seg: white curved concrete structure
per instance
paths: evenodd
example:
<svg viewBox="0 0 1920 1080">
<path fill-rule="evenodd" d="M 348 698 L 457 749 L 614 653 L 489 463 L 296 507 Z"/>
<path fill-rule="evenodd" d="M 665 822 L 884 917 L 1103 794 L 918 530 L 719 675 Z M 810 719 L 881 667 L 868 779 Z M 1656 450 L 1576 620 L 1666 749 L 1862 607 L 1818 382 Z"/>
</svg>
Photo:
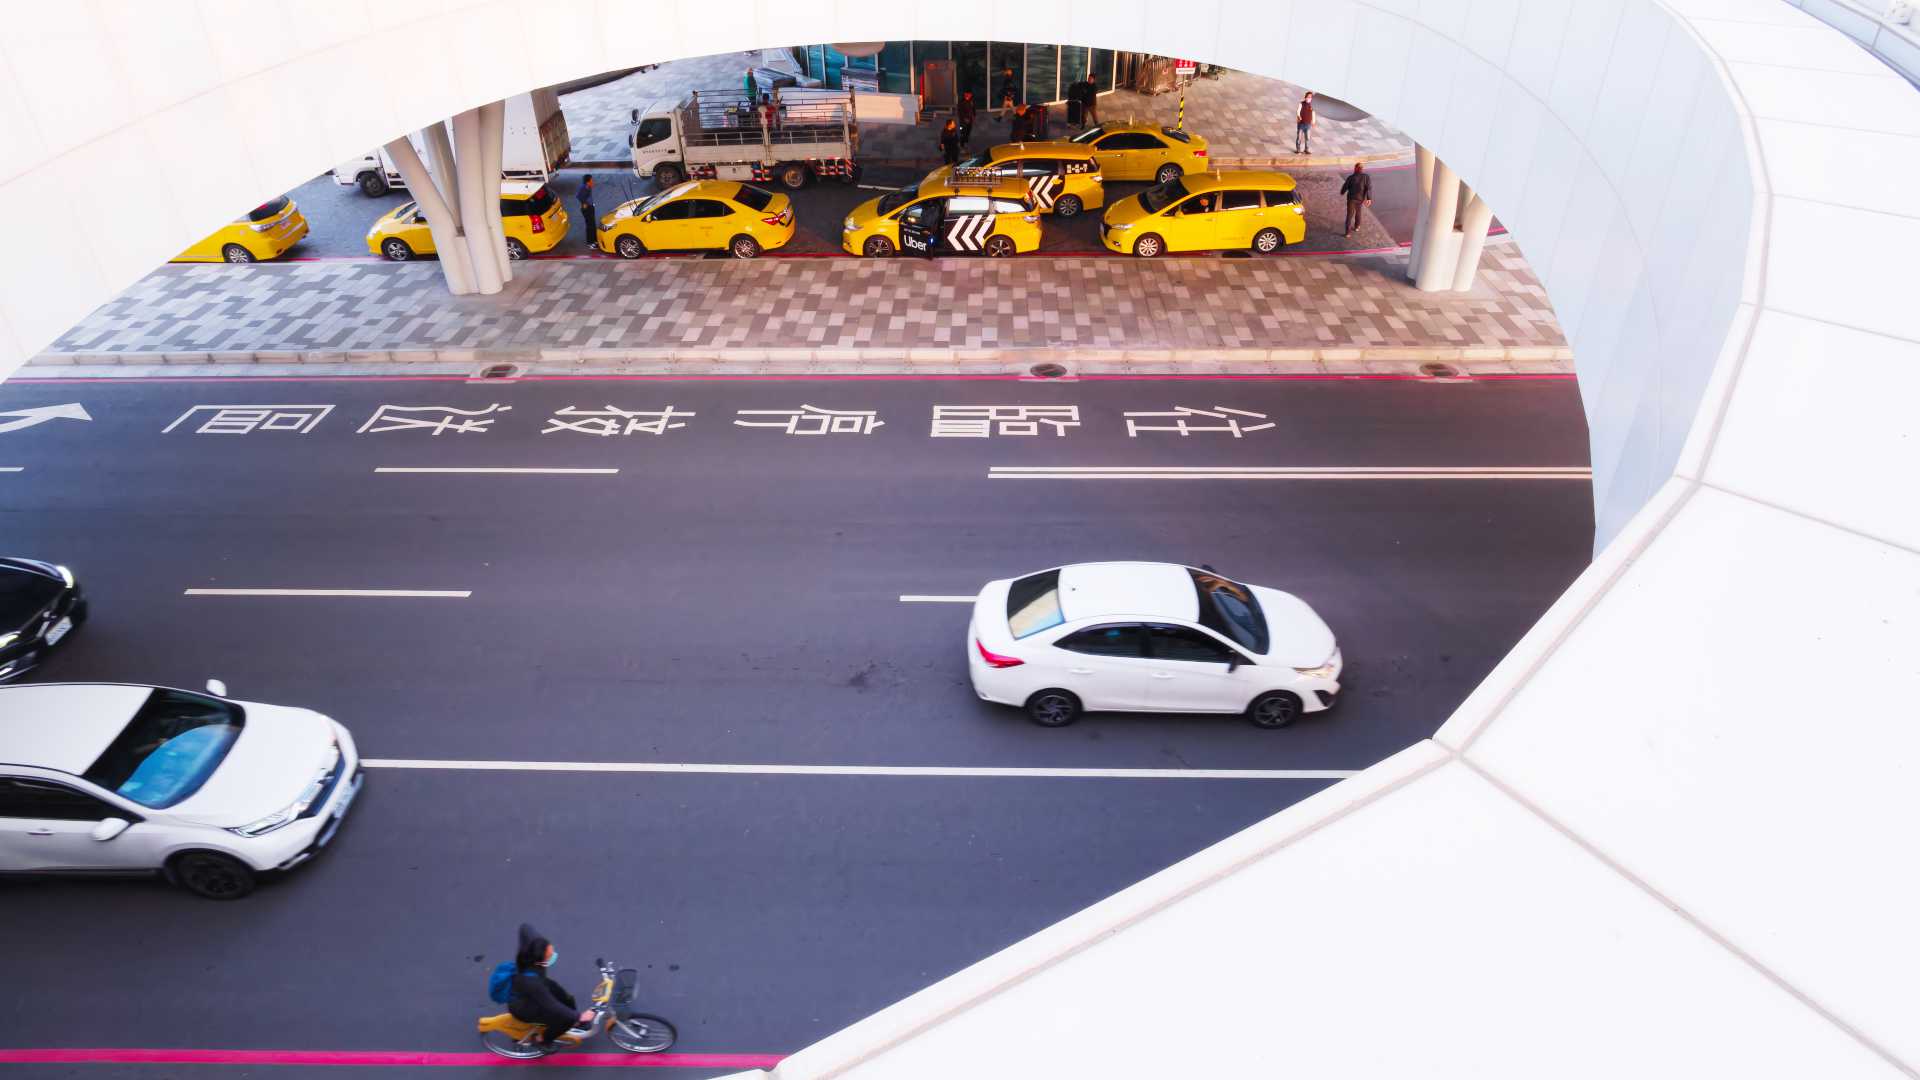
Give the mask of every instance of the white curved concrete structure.
<svg viewBox="0 0 1920 1080">
<path fill-rule="evenodd" d="M 1573 345 L 1592 434 L 1602 554 L 1432 742 L 1422 744 L 796 1056 L 781 1076 L 1197 1076 L 1292 1071 L 1317 1076 L 1920 1076 L 1920 869 L 1910 836 L 1920 816 L 1920 419 L 1920 318 L 1913 307 L 1920 94 L 1845 38 L 1780 0 L 1199 0 L 1032 0 L 1012 5 L 931 0 L 764 0 L 731 22 L 697 0 L 558 4 L 555 54 L 528 53 L 515 4 L 202 3 L 200 20 L 127 0 L 37 8 L 35 32 L 0 41 L 0 176 L 12 225 L 13 247 L 37 254 L 0 268 L 0 355 L 15 363 L 109 295 L 242 208 L 399 133 L 512 93 L 597 69 L 794 41 L 932 38 L 1060 41 L 1198 57 L 1307 84 L 1376 112 L 1437 151 L 1499 211 L 1541 274 Z M 72 209 L 111 201 L 133 171 L 154 172 L 170 194 L 127 234 Z M 442 48 L 442 69 L 387 63 L 399 33 Z M 582 55 L 592 25 L 605 52 Z"/>
</svg>

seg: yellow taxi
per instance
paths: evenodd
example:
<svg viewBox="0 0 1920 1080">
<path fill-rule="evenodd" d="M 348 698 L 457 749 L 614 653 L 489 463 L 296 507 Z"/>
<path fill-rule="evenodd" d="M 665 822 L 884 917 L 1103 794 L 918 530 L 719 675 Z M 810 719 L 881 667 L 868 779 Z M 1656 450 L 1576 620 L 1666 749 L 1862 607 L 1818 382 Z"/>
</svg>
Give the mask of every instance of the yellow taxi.
<svg viewBox="0 0 1920 1080">
<path fill-rule="evenodd" d="M 500 207 L 508 257 L 518 260 L 553 249 L 566 238 L 570 220 L 560 200 L 543 182 L 511 180 L 502 182 Z M 437 252 L 425 216 L 416 202 L 408 202 L 377 220 L 367 233 L 366 241 L 370 251 L 394 261 L 404 261 Z"/>
<path fill-rule="evenodd" d="M 308 234 L 308 223 L 290 197 L 282 196 L 265 203 L 174 257 L 172 262 L 214 262 L 245 263 L 278 258 Z"/>
<path fill-rule="evenodd" d="M 1103 177 L 1090 148 L 1064 140 L 999 144 L 960 162 L 958 168 L 982 170 L 1000 178 L 1020 180 L 1039 210 L 1063 218 L 1072 218 L 1084 210 L 1099 209 L 1104 205 Z M 945 181 L 955 167 L 943 166 L 929 175 L 928 180 Z"/>
<path fill-rule="evenodd" d="M 1154 124 L 1129 122 L 1124 124 L 1104 124 L 1093 127 L 1073 137 L 1070 142 L 1090 148 L 1105 180 L 1150 180 L 1161 184 L 1185 174 L 1205 171 L 1208 164 L 1208 144 L 1205 138 L 1194 133 Z"/>
<path fill-rule="evenodd" d="M 1305 211 L 1292 177 L 1280 172 L 1234 171 L 1179 177 L 1113 204 L 1103 217 L 1100 233 L 1103 244 L 1111 251 L 1150 258 L 1171 251 L 1250 249 L 1263 255 L 1304 239 L 1306 228 Z"/>
<path fill-rule="evenodd" d="M 795 216 L 789 196 L 732 181 L 704 180 L 685 182 L 648 198 L 624 202 L 596 222 L 596 246 L 603 252 L 633 259 L 648 251 L 721 249 L 740 259 L 754 258 L 764 250 L 775 250 L 789 243 L 796 230 Z"/>
<path fill-rule="evenodd" d="M 919 255 L 983 252 L 995 258 L 1038 250 L 1042 237 L 1038 211 L 1024 182 L 962 168 L 937 179 L 930 177 L 916 187 L 901 189 L 861 203 L 844 219 L 842 247 L 849 253 L 881 258 L 901 252 Z"/>
</svg>

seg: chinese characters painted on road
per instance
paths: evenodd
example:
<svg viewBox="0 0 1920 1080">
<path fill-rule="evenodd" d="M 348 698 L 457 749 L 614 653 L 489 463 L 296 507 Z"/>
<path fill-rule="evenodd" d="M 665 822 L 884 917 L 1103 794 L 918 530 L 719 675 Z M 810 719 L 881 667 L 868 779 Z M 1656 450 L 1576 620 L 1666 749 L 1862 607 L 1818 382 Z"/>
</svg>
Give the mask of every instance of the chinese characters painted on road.
<svg viewBox="0 0 1920 1080">
<path fill-rule="evenodd" d="M 683 418 L 697 416 L 695 412 L 679 412 L 672 405 L 662 410 L 623 410 L 609 405 L 601 409 L 583 409 L 570 406 L 555 411 L 542 434 L 570 431 L 599 436 L 611 436 L 636 433 L 663 434 L 666 430 L 687 427 Z"/>
<path fill-rule="evenodd" d="M 494 404 L 481 409 L 468 410 L 442 406 L 415 407 L 383 405 L 358 429 L 358 433 L 378 433 L 403 430 L 430 430 L 434 436 L 449 431 L 459 433 L 482 433 L 488 431 L 496 418 L 493 414 L 509 411 L 513 406 Z"/>
<path fill-rule="evenodd" d="M 1065 436 L 1067 427 L 1080 427 L 1078 406 L 1032 405 L 934 405 L 930 438 L 987 438 L 994 434 L 1013 436 L 1038 436 L 1042 424 L 1052 427 L 1054 436 Z"/>
<path fill-rule="evenodd" d="M 804 405 L 798 410 L 736 410 L 739 416 L 785 417 L 785 420 L 734 420 L 735 426 L 776 428 L 790 435 L 869 434 L 885 423 L 878 419 L 876 410 L 828 410 L 809 405 Z"/>
<path fill-rule="evenodd" d="M 195 405 L 163 429 L 163 433 L 173 432 L 176 428 L 197 418 L 199 425 L 191 430 L 193 434 L 247 434 L 257 431 L 281 431 L 302 434 L 310 433 L 334 409 L 333 405 L 300 404 L 296 405 Z"/>
<path fill-rule="evenodd" d="M 1239 439 L 1246 433 L 1276 427 L 1270 422 L 1243 427 L 1240 418 L 1267 420 L 1267 415 L 1215 405 L 1214 411 L 1182 407 L 1163 412 L 1125 412 L 1129 437 L 1137 437 L 1140 432 L 1174 432 L 1184 437 L 1194 433 L 1226 432 Z M 1140 422 L 1146 418 L 1173 418 L 1173 423 L 1164 425 L 1152 425 Z M 1192 422 L 1196 416 L 1226 421 L 1222 424 L 1206 425 Z"/>
</svg>

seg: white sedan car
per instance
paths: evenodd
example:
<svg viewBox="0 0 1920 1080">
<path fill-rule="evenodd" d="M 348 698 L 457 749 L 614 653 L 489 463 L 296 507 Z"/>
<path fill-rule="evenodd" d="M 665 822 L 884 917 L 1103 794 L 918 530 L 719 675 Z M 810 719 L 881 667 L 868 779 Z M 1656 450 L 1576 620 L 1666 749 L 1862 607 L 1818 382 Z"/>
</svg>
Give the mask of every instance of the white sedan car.
<svg viewBox="0 0 1920 1080">
<path fill-rule="evenodd" d="M 983 700 L 1022 707 L 1036 724 L 1055 727 L 1073 722 L 1083 710 L 1245 714 L 1257 727 L 1283 728 L 1303 714 L 1330 709 L 1338 695 L 1342 658 L 1331 630 L 1303 600 L 1279 590 L 1234 582 L 1209 569 L 1146 561 L 1073 564 L 1019 578 L 989 582 L 975 600 L 967 650 L 972 687 Z"/>
<path fill-rule="evenodd" d="M 229 700 L 218 683 L 208 684 L 215 694 L 125 684 L 41 684 L 0 688 L 0 872 L 159 872 L 198 896 L 230 900 L 251 892 L 259 874 L 302 864 L 330 841 L 364 780 L 352 737 L 340 724 L 310 710 Z"/>
</svg>

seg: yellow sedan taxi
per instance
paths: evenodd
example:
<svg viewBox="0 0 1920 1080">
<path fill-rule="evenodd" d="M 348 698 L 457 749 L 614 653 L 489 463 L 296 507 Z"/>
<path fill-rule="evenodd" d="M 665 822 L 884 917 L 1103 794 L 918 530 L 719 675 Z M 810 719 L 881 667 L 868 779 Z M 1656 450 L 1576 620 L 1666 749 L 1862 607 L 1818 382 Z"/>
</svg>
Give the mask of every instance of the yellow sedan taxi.
<svg viewBox="0 0 1920 1080">
<path fill-rule="evenodd" d="M 1208 144 L 1205 138 L 1194 133 L 1154 124 L 1130 123 L 1097 125 L 1073 137 L 1070 142 L 1091 148 L 1096 162 L 1106 180 L 1150 180 L 1161 184 L 1185 174 L 1205 171 L 1208 164 Z"/>
<path fill-rule="evenodd" d="M 543 182 L 510 180 L 502 182 L 500 207 L 508 257 L 518 260 L 553 249 L 566 237 L 570 220 L 560 200 Z M 366 235 L 368 250 L 396 262 L 437 253 L 425 215 L 416 202 L 408 202 L 377 220 Z"/>
<path fill-rule="evenodd" d="M 308 234 L 308 223 L 290 197 L 282 196 L 265 203 L 174 257 L 172 262 L 214 262 L 245 263 L 278 258 Z"/>
<path fill-rule="evenodd" d="M 1039 214 L 1024 182 L 1017 179 L 1005 179 L 964 168 L 937 179 L 930 177 L 914 188 L 901 189 L 861 203 L 844 219 L 842 247 L 846 252 L 872 257 L 890 256 L 900 252 L 919 255 L 983 252 L 995 258 L 1038 250 L 1042 237 Z"/>
<path fill-rule="evenodd" d="M 1066 218 L 1104 206 L 1103 176 L 1089 147 L 1064 140 L 999 144 L 960 162 L 958 168 L 980 170 L 1000 178 L 1018 180 L 1024 185 L 1039 211 Z M 953 166 L 943 166 L 927 176 L 929 181 L 943 181 L 952 174 Z"/>
<path fill-rule="evenodd" d="M 702 180 L 686 182 L 650 197 L 622 203 L 596 223 L 596 246 L 603 252 L 633 259 L 648 251 L 719 249 L 742 259 L 754 258 L 764 250 L 777 250 L 791 241 L 797 227 L 790 197 L 732 181 Z"/>
<path fill-rule="evenodd" d="M 1306 228 L 1304 204 L 1298 197 L 1293 178 L 1280 172 L 1236 171 L 1179 177 L 1113 204 L 1103 217 L 1100 232 L 1102 243 L 1111 251 L 1151 258 L 1169 251 L 1186 251 L 1250 249 L 1264 255 L 1304 239 Z"/>
</svg>

